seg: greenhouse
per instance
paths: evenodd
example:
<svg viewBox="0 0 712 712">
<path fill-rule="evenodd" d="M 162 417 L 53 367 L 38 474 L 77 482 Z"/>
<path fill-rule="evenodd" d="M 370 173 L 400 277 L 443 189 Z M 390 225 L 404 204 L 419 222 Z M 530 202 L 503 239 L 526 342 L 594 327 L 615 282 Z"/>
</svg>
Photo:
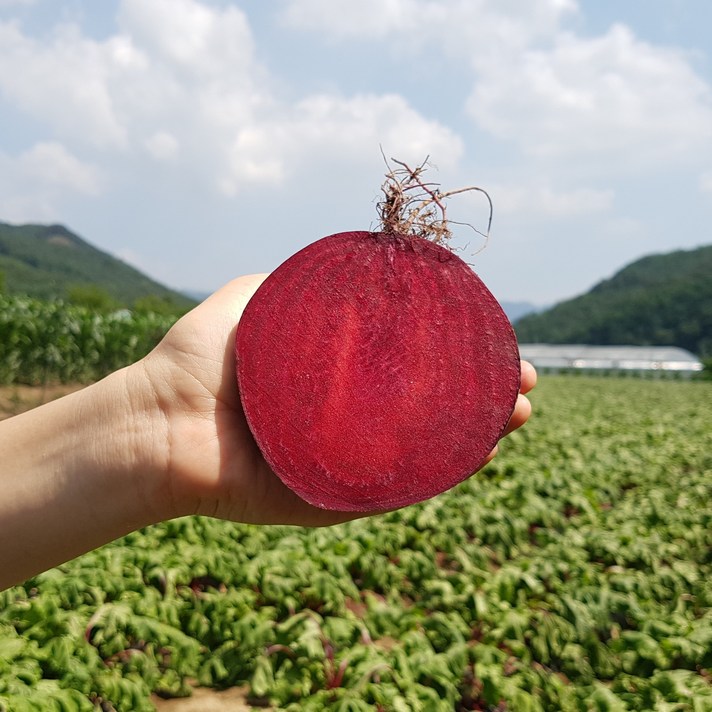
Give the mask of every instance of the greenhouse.
<svg viewBox="0 0 712 712">
<path fill-rule="evenodd" d="M 564 372 L 568 371 L 593 373 L 616 372 L 627 374 L 689 377 L 703 370 L 703 365 L 695 355 L 678 347 L 666 346 L 620 346 L 541 344 L 520 344 L 520 351 L 522 358 L 528 360 L 541 372 Z"/>
</svg>

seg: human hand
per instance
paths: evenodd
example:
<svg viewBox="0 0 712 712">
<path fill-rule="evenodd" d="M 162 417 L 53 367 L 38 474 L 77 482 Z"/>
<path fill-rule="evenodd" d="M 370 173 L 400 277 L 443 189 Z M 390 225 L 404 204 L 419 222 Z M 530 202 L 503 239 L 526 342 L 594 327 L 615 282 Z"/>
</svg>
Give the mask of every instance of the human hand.
<svg viewBox="0 0 712 712">
<path fill-rule="evenodd" d="M 157 489 L 164 501 L 156 504 L 156 520 L 187 514 L 200 514 L 249 523 L 272 524 L 280 523 L 313 526 L 333 524 L 359 517 L 365 514 L 323 510 L 308 504 L 284 485 L 264 460 L 250 432 L 242 409 L 235 375 L 234 342 L 236 326 L 247 302 L 267 275 L 253 275 L 233 280 L 180 320 L 152 353 L 137 366 L 142 368 L 158 408 L 163 435 L 146 446 L 158 448 L 153 457 L 164 483 Z M 523 425 L 530 415 L 531 407 L 525 394 L 535 386 L 536 373 L 530 364 L 523 362 L 521 391 L 505 435 Z M 496 455 L 496 447 L 487 461 Z"/>
</svg>

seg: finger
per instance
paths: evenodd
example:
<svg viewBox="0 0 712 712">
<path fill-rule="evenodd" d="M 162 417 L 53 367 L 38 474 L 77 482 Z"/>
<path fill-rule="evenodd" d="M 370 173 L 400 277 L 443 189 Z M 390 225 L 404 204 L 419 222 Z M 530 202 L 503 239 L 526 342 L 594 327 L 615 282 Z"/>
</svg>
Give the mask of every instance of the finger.
<svg viewBox="0 0 712 712">
<path fill-rule="evenodd" d="M 239 317 L 247 303 L 257 289 L 266 278 L 268 274 L 254 274 L 243 276 L 232 280 L 205 300 L 205 302 L 214 306 L 218 305 L 222 308 L 226 309 L 233 313 Z"/>
<path fill-rule="evenodd" d="M 527 421 L 531 414 L 532 410 L 531 404 L 529 400 L 526 396 L 519 394 L 513 413 L 503 434 L 505 436 L 522 426 Z"/>
<path fill-rule="evenodd" d="M 498 453 L 499 449 L 499 445 L 496 445 L 492 450 L 485 460 L 482 466 L 482 467 L 489 463 L 492 459 L 493 460 Z"/>
<path fill-rule="evenodd" d="M 521 360 L 521 381 L 520 392 L 525 394 L 532 390 L 535 386 L 537 381 L 537 373 L 533 365 L 529 361 Z"/>
</svg>

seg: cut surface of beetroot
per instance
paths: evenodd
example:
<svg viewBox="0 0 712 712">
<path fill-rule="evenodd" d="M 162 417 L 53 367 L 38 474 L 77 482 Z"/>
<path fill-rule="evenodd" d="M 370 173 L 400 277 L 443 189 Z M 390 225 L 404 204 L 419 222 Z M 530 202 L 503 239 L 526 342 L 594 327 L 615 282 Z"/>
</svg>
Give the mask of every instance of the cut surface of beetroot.
<svg viewBox="0 0 712 712">
<path fill-rule="evenodd" d="M 371 511 L 395 508 L 425 500 L 453 487 L 476 471 L 501 437 L 515 405 L 520 384 L 520 363 L 515 334 L 499 304 L 471 268 L 447 249 L 422 238 L 373 232 L 346 232 L 323 238 L 290 257 L 265 280 L 247 305 L 238 326 L 235 346 L 238 384 L 246 419 L 264 458 L 283 482 L 306 501 L 321 508 L 345 511 Z"/>
</svg>

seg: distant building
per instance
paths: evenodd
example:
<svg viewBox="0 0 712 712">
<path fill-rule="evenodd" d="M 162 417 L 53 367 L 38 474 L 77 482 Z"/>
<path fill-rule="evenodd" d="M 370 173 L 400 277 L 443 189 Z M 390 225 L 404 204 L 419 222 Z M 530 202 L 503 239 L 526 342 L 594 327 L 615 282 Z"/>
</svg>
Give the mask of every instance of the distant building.
<svg viewBox="0 0 712 712">
<path fill-rule="evenodd" d="M 695 355 L 681 348 L 666 346 L 609 346 L 587 345 L 529 344 L 520 344 L 520 353 L 522 358 L 531 362 L 540 372 L 570 372 L 611 373 L 684 377 L 689 377 L 703 370 L 703 365 Z"/>
</svg>

